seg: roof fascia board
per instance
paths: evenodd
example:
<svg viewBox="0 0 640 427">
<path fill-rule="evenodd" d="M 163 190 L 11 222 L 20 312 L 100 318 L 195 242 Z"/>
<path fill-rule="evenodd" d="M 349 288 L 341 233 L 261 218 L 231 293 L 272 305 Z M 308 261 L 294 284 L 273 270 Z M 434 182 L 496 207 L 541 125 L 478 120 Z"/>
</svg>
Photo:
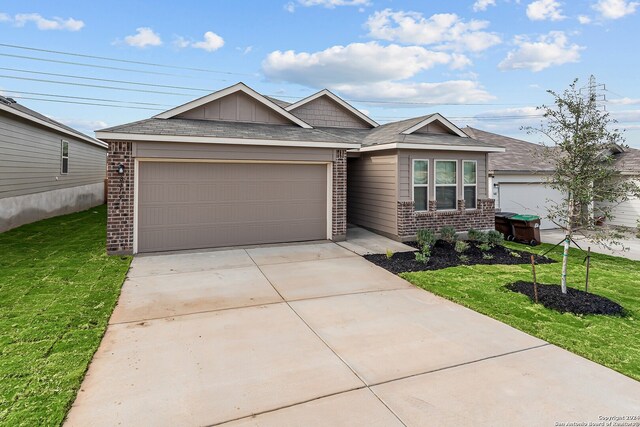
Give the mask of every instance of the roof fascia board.
<svg viewBox="0 0 640 427">
<path fill-rule="evenodd" d="M 359 148 L 361 144 L 353 143 L 320 142 L 306 141 L 296 141 L 278 140 L 239 138 L 223 138 L 196 136 L 156 135 L 150 134 L 138 134 L 102 132 L 96 132 L 97 137 L 104 141 L 126 141 L 173 142 L 196 143 L 236 145 L 250 145 L 273 146 L 337 148 L 348 149 Z"/>
<path fill-rule="evenodd" d="M 244 93 L 298 125 L 303 128 L 311 129 L 313 127 L 302 120 L 263 96 L 243 83 L 237 83 L 237 84 L 215 92 L 164 112 L 154 116 L 154 118 L 163 119 L 168 119 L 185 112 L 239 91 Z"/>
<path fill-rule="evenodd" d="M 438 121 L 450 130 L 460 137 L 469 138 L 469 136 L 459 128 L 452 123 L 447 119 L 440 114 L 436 113 L 413 126 L 400 133 L 405 135 L 409 135 L 425 126 L 434 121 Z"/>
<path fill-rule="evenodd" d="M 505 148 L 499 147 L 464 146 L 447 145 L 425 144 L 401 143 L 387 143 L 389 144 L 384 144 L 362 147 L 359 151 L 363 152 L 372 151 L 376 151 L 392 149 L 411 149 L 424 150 L 447 151 L 456 151 L 479 152 L 505 152 Z"/>
<path fill-rule="evenodd" d="M 316 93 L 294 103 L 290 105 L 285 108 L 288 112 L 296 109 L 310 102 L 323 96 L 327 96 L 328 97 L 343 107 L 374 128 L 379 126 L 379 124 L 369 117 L 348 103 L 338 96 L 326 89 L 324 89 Z"/>
<path fill-rule="evenodd" d="M 14 109 L 6 106 L 0 103 L 0 110 L 5 111 L 9 113 L 46 127 L 65 134 L 75 138 L 80 139 L 103 148 L 108 148 L 108 146 L 101 141 L 85 136 L 80 135 L 69 131 L 61 127 L 38 118 Z"/>
</svg>

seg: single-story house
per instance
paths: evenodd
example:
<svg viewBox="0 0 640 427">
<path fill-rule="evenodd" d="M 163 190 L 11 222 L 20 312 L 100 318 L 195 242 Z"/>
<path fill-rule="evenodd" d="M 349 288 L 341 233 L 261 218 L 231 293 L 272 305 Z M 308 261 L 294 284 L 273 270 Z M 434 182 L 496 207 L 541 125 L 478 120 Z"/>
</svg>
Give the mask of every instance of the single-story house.
<svg viewBox="0 0 640 427">
<path fill-rule="evenodd" d="M 43 115 L 20 104 L 11 98 L 0 96 L 0 232 L 31 222 L 58 215 L 84 210 L 104 203 L 106 168 L 107 144 L 97 140 Z"/>
<path fill-rule="evenodd" d="M 481 141 L 505 148 L 505 153 L 490 153 L 488 177 L 492 195 L 495 200 L 496 211 L 534 214 L 541 217 L 541 229 L 559 228 L 556 224 L 544 218 L 547 213 L 546 206 L 550 203 L 560 203 L 563 197 L 562 193 L 546 185 L 547 179 L 553 171 L 553 165 L 541 157 L 540 152 L 544 148 L 540 145 L 473 128 L 467 127 L 463 131 Z M 640 149 L 612 147 L 610 154 L 614 156 L 614 165 L 624 178 L 640 182 Z M 613 219 L 608 224 L 618 226 L 637 227 L 637 221 L 640 216 L 640 200 L 633 198 L 614 206 L 612 211 Z"/>
<path fill-rule="evenodd" d="M 488 152 L 502 152 L 503 148 L 473 139 L 439 114 L 381 125 L 326 89 L 297 102 L 289 103 L 261 95 L 241 82 L 147 119 L 98 131 L 95 136 L 109 144 L 107 249 L 109 253 L 133 253 L 325 239 L 345 239 L 347 220 L 400 240 L 412 239 L 419 228 L 439 228 L 448 224 L 462 232 L 469 228 L 490 229 L 494 228 L 494 205 L 487 186 Z"/>
</svg>

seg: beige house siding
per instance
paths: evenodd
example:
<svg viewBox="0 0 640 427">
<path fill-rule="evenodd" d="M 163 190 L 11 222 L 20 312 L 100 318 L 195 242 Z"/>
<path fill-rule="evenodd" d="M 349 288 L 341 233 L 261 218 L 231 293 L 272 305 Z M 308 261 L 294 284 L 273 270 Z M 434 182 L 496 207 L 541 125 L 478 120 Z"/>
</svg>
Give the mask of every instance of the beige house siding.
<svg viewBox="0 0 640 427">
<path fill-rule="evenodd" d="M 338 104 L 327 96 L 321 96 L 314 100 L 292 110 L 290 112 L 313 126 L 322 127 L 349 128 L 358 128 L 369 129 L 371 126 Z"/>
<path fill-rule="evenodd" d="M 239 122 L 264 123 L 269 124 L 290 124 L 291 121 L 246 94 L 242 92 L 237 92 L 177 115 L 175 118 L 207 120 L 217 120 Z"/>
<path fill-rule="evenodd" d="M 395 152 L 387 152 L 378 154 L 369 154 L 363 153 L 361 157 L 349 161 L 347 168 L 348 172 L 347 189 L 348 222 L 394 235 L 397 233 L 397 158 Z"/>
<path fill-rule="evenodd" d="M 434 160 L 456 160 L 458 163 L 457 169 L 458 175 L 458 199 L 463 199 L 462 172 L 462 161 L 465 160 L 477 161 L 477 199 L 484 199 L 490 197 L 487 193 L 487 184 L 488 180 L 487 171 L 487 156 L 485 153 L 463 152 L 424 150 L 399 150 L 398 155 L 398 200 L 403 202 L 412 200 L 412 189 L 411 164 L 414 159 L 425 159 L 429 160 L 429 200 L 435 200 L 435 184 L 434 175 L 435 165 Z"/>
<path fill-rule="evenodd" d="M 92 184 L 103 183 L 106 176 L 106 149 L 70 136 L 64 135 L 8 114 L 0 112 L 0 199 L 88 185 Z M 69 141 L 69 174 L 61 174 L 61 140 Z"/>
<path fill-rule="evenodd" d="M 434 134 L 432 133 L 441 134 L 454 134 L 451 130 L 438 121 L 434 121 L 415 131 L 414 133 L 419 134 Z"/>
</svg>

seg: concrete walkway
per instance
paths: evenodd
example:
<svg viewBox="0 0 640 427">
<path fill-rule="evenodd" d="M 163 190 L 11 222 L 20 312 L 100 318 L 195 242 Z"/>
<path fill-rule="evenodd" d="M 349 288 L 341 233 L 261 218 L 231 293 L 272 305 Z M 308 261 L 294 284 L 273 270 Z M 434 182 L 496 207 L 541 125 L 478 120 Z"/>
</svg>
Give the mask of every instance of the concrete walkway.
<svg viewBox="0 0 640 427">
<path fill-rule="evenodd" d="M 553 425 L 557 422 L 597 422 L 600 416 L 640 414 L 640 383 L 484 316 L 419 289 L 332 242 L 303 245 L 136 257 L 107 331 L 66 421 L 67 426 L 206 426 L 222 424 L 232 426 L 446 426 Z"/>
<path fill-rule="evenodd" d="M 626 238 L 621 240 L 622 246 L 615 246 L 611 248 L 608 248 L 601 245 L 595 245 L 587 241 L 585 237 L 578 235 L 574 235 L 574 239 L 579 245 L 585 252 L 590 245 L 593 252 L 616 256 L 622 257 L 634 260 L 640 260 L 640 239 L 629 233 Z M 549 243 L 554 245 L 564 239 L 565 236 L 563 230 L 559 229 L 551 229 L 547 230 L 541 230 L 541 239 L 543 243 Z"/>
<path fill-rule="evenodd" d="M 394 253 L 400 252 L 415 251 L 415 248 L 356 226 L 348 226 L 347 231 L 346 240 L 338 243 L 337 244 L 359 255 L 380 254 L 386 254 L 388 250 Z"/>
</svg>

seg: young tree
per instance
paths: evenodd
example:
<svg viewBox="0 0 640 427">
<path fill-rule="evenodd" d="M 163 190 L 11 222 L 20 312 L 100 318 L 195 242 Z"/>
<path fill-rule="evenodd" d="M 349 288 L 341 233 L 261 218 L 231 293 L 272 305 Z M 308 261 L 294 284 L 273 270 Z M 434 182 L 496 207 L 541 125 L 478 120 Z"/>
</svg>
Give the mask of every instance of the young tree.
<svg viewBox="0 0 640 427">
<path fill-rule="evenodd" d="M 536 107 L 543 112 L 544 122 L 538 127 L 529 126 L 524 128 L 528 133 L 538 133 L 544 135 L 548 140 L 540 155 L 553 165 L 553 172 L 548 179 L 548 185 L 565 195 L 560 203 L 548 202 L 548 218 L 563 229 L 565 233 L 561 284 L 562 292 L 566 294 L 567 264 L 568 255 L 573 235 L 579 232 L 596 243 L 607 244 L 615 243 L 621 234 L 614 229 L 596 226 L 596 219 L 611 219 L 613 206 L 629 199 L 631 195 L 640 194 L 639 188 L 629 180 L 622 179 L 613 164 L 614 158 L 612 152 L 625 148 L 624 139 L 618 129 L 609 129 L 616 123 L 607 112 L 599 110 L 594 93 L 584 95 L 577 89 L 577 79 L 562 93 L 546 91 L 554 97 L 554 105 Z"/>
</svg>

